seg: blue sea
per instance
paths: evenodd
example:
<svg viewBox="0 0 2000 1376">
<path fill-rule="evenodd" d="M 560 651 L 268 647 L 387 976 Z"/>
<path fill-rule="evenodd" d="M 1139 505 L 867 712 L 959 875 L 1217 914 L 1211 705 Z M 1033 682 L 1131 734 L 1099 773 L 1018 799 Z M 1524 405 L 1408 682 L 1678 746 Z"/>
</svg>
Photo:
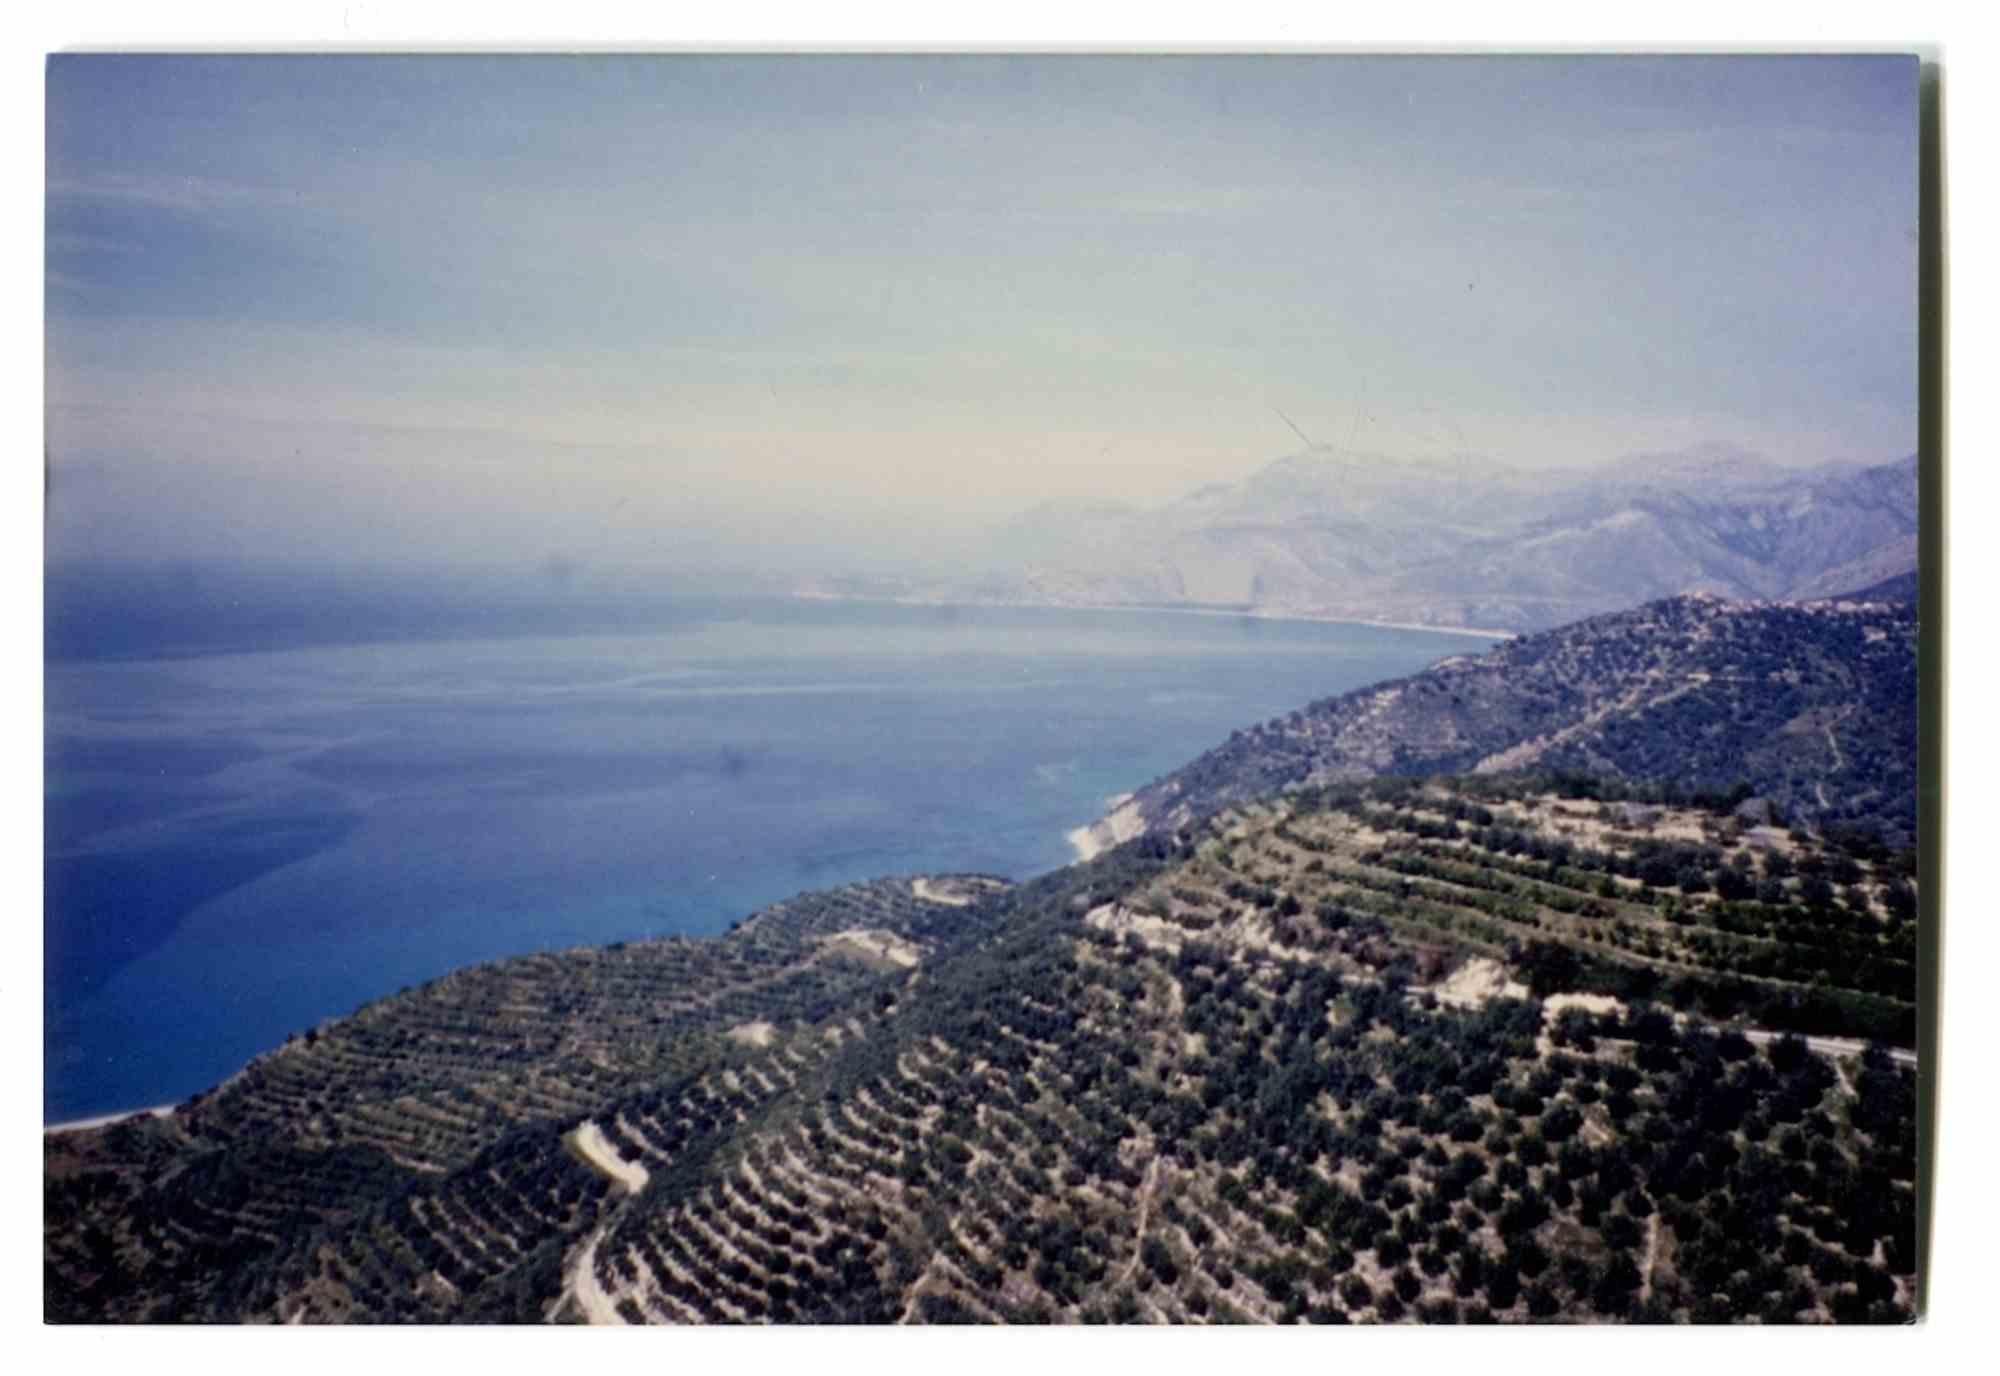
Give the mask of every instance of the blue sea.
<svg viewBox="0 0 2000 1376">
<path fill-rule="evenodd" d="M 978 871 L 1023 878 L 1072 861 L 1065 833 L 1100 816 L 1109 796 L 1137 788 L 1254 721 L 1487 644 L 1468 637 L 1360 626 L 1166 613 L 950 608 L 772 600 L 680 602 L 651 626 L 589 634 L 423 635 L 419 629 L 364 643 L 180 644 L 153 652 L 129 635 L 104 657 L 71 654 L 89 635 L 51 633 L 45 676 L 45 1120 L 54 1121 L 185 1099 L 295 1032 L 458 966 L 516 954 L 667 934 L 714 934 L 753 909 L 801 891 L 899 872 Z"/>
</svg>

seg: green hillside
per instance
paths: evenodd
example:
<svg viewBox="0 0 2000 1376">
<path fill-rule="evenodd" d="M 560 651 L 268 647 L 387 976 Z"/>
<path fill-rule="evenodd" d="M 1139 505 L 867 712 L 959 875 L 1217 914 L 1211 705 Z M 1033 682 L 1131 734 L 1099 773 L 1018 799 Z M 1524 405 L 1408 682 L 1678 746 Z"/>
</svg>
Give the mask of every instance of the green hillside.
<svg viewBox="0 0 2000 1376">
<path fill-rule="evenodd" d="M 1371 776 L 1520 771 L 1568 772 L 1695 795 L 1737 788 L 1768 801 L 1783 818 L 1815 826 L 1863 828 L 1905 846 L 1914 840 L 1917 803 L 1917 611 L 1910 602 L 1749 604 L 1682 596 L 1514 640 L 1484 655 L 1455 657 L 1418 674 L 1315 703 L 1246 731 L 1147 786 L 1096 828 L 1100 841 L 1179 826 L 1217 810 L 1297 788 Z"/>
</svg>

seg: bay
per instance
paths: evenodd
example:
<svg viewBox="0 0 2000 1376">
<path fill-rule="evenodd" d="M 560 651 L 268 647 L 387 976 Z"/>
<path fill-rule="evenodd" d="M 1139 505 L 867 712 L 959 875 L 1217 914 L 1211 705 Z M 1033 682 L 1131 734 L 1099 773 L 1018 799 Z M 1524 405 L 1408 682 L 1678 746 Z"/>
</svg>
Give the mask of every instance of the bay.
<svg viewBox="0 0 2000 1376">
<path fill-rule="evenodd" d="M 516 954 L 653 936 L 714 934 L 755 908 L 805 890 L 901 872 L 974 871 L 1020 879 L 1072 861 L 1064 833 L 1098 817 L 1110 796 L 1134 789 L 1255 721 L 1488 644 L 1472 637 L 1369 626 L 1143 612 L 777 601 L 681 603 L 662 630 L 399 641 L 49 663 L 45 675 L 45 1120 L 57 1121 L 186 1098 L 298 1030 L 459 966 Z"/>
</svg>

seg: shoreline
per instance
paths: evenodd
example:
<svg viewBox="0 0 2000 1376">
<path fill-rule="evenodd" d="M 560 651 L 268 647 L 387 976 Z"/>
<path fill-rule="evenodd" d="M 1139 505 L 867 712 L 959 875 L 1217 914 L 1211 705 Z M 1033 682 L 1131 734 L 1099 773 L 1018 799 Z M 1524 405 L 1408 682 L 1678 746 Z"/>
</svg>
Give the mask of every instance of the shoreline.
<svg viewBox="0 0 2000 1376">
<path fill-rule="evenodd" d="M 788 595 L 791 600 L 810 602 L 845 602 L 910 607 L 991 608 L 1182 615 L 1253 619 L 1266 621 L 1359 626 L 1472 637 L 1501 641 L 1521 638 L 1523 632 L 1487 628 L 1449 626 L 1249 608 L 1237 609 L 1182 605 L 1073 603 L 1015 600 L 974 601 L 819 592 L 795 592 Z"/>
<path fill-rule="evenodd" d="M 115 1112 L 82 1119 L 46 1124 L 43 1129 L 45 1135 L 76 1132 L 100 1128 L 143 1116 L 168 1117 L 176 1111 L 177 1104 L 164 1104 Z"/>
<path fill-rule="evenodd" d="M 1085 863 L 1107 850 L 1142 833 L 1145 829 L 1134 802 L 1136 794 L 1131 791 L 1107 797 L 1104 804 L 1106 811 L 1099 819 L 1064 833 L 1065 839 L 1077 854 L 1072 864 Z"/>
<path fill-rule="evenodd" d="M 1301 624 L 1357 626 L 1504 641 L 1519 638 L 1520 632 L 1483 628 L 1433 625 L 1240 607 L 1114 603 L 1076 603 L 993 599 L 976 601 L 796 590 L 762 597 L 798 603 L 845 603 L 913 608 L 995 609 L 1198 616 Z M 1105 799 L 1103 816 L 1062 833 L 1074 857 L 1064 865 L 1084 863 L 1145 831 L 1136 809 L 1127 809 L 1134 795 L 1128 792 Z M 44 1125 L 44 1136 L 95 1130 L 143 1116 L 171 1117 L 178 1105 L 165 1104 L 133 1108 Z M 258 1053 L 205 1094 L 220 1091 L 278 1046 Z M 263 647 L 189 651 L 190 656 L 260 652 Z M 325 648 L 314 643 L 270 648 L 280 651 Z M 951 900 L 918 891 L 918 898 L 950 904 Z M 474 640 L 510 640 L 508 635 L 477 635 Z"/>
</svg>

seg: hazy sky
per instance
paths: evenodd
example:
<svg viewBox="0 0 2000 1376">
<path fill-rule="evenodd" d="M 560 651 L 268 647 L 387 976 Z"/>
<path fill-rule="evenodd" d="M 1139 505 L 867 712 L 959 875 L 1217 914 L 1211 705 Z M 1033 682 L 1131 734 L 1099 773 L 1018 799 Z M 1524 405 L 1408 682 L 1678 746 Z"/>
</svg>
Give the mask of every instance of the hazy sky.
<svg viewBox="0 0 2000 1376">
<path fill-rule="evenodd" d="M 901 553 L 1050 497 L 1161 501 L 1300 448 L 1276 407 L 1320 441 L 1385 453 L 1472 452 L 1517 465 L 1576 464 L 1712 441 L 1790 463 L 1897 458 L 1915 448 L 1916 63 L 1898 59 L 814 58 L 70 57 L 48 69 L 48 384 L 52 554 L 700 559 L 749 539 Z"/>
</svg>

